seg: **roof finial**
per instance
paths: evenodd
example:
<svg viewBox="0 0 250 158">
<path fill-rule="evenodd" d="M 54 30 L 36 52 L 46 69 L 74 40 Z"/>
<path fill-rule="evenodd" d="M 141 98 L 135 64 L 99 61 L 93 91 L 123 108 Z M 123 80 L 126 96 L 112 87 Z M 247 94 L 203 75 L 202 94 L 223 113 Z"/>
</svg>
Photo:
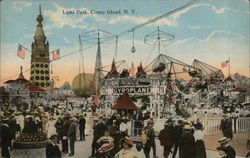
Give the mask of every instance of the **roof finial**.
<svg viewBox="0 0 250 158">
<path fill-rule="evenodd" d="M 39 15 L 41 15 L 41 4 L 39 4 Z"/>
<path fill-rule="evenodd" d="M 20 79 L 24 79 L 23 72 L 22 71 L 23 67 L 21 65 L 20 69 L 20 73 L 18 78 Z"/>
</svg>

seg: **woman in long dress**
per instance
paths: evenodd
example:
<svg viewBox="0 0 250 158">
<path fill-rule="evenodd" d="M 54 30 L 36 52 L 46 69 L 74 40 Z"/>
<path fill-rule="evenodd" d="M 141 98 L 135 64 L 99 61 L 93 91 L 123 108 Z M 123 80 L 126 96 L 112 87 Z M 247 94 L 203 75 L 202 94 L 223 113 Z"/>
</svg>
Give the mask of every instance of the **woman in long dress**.
<svg viewBox="0 0 250 158">
<path fill-rule="evenodd" d="M 55 128 L 56 121 L 52 116 L 48 122 L 47 121 L 46 128 L 47 132 L 47 136 L 49 139 L 52 135 L 56 135 L 57 134 L 56 131 L 56 126 Z"/>
<path fill-rule="evenodd" d="M 202 131 L 202 127 L 200 126 L 195 126 L 194 139 L 195 137 L 195 158 L 206 158 L 206 151 L 204 143 L 204 132 Z"/>
</svg>

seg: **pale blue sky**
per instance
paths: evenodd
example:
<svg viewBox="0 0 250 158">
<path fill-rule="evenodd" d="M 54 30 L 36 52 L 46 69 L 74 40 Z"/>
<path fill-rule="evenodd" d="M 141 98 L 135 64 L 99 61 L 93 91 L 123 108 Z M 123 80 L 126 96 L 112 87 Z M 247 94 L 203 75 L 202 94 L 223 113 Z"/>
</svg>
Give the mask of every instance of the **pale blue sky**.
<svg viewBox="0 0 250 158">
<path fill-rule="evenodd" d="M 44 19 L 43 23 L 45 33 L 50 44 L 50 51 L 60 48 L 63 55 L 79 49 L 78 35 L 91 30 L 99 28 L 105 30 L 114 34 L 118 34 L 130 28 L 148 20 L 170 11 L 190 1 L 186 0 L 138 0 L 134 1 L 130 0 L 125 1 L 119 0 L 87 0 L 83 1 L 77 0 L 73 1 L 69 0 L 53 1 L 1 1 L 1 80 L 5 79 L 19 72 L 19 66 L 24 66 L 24 69 L 29 69 L 30 55 L 27 51 L 25 60 L 18 58 L 15 53 L 19 42 L 30 49 L 36 25 L 36 17 L 38 13 L 38 5 L 42 4 L 42 12 Z M 149 24 L 135 31 L 135 41 L 136 53 L 132 54 L 130 50 L 132 46 L 132 34 L 129 34 L 119 39 L 118 54 L 117 60 L 121 60 L 125 59 L 128 67 L 132 61 L 138 65 L 141 60 L 145 65 L 150 61 L 145 61 L 148 57 L 153 60 L 157 55 L 157 51 L 150 52 L 152 46 L 143 43 L 144 36 L 151 32 L 155 31 L 159 25 L 162 31 L 175 35 L 175 42 L 167 47 L 167 54 L 184 62 L 191 64 L 194 58 L 200 60 L 219 68 L 222 61 L 227 60 L 230 56 L 231 62 L 232 72 L 239 72 L 249 77 L 249 2 L 246 0 L 201 0 L 190 7 L 162 19 L 155 23 Z M 78 61 L 79 56 L 76 54 L 54 62 L 53 66 L 55 74 L 59 76 L 61 82 L 67 81 L 71 82 L 71 78 L 78 73 Z M 136 14 L 123 15 L 92 15 L 94 14 L 82 15 L 77 14 L 69 15 L 63 14 L 63 10 L 72 10 L 76 11 L 77 9 L 90 11 L 91 10 L 98 10 L 105 11 L 110 9 L 115 10 L 134 9 Z M 103 65 L 110 64 L 114 55 L 115 41 L 102 45 L 102 53 Z M 93 72 L 96 51 L 96 47 L 85 51 L 85 68 L 87 72 Z M 64 63 L 70 63 L 67 67 L 62 70 Z M 26 73 L 24 77 L 29 78 L 29 73 Z M 65 73 L 71 74 L 65 78 Z M 10 72 L 7 68 L 11 68 Z"/>
</svg>

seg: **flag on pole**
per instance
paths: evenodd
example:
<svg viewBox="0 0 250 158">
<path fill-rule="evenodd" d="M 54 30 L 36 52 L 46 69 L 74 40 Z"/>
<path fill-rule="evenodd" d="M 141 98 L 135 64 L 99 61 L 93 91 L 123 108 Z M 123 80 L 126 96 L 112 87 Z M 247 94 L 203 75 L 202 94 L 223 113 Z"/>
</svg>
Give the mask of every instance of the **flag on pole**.
<svg viewBox="0 0 250 158">
<path fill-rule="evenodd" d="M 172 97 L 171 99 L 171 103 L 172 103 L 176 104 L 177 100 L 175 97 Z"/>
<path fill-rule="evenodd" d="M 92 100 L 94 105 L 97 106 L 98 106 L 99 102 L 98 96 L 97 95 L 92 99 L 94 100 Z"/>
<path fill-rule="evenodd" d="M 221 63 L 221 68 L 224 68 L 228 66 L 229 64 L 229 60 L 227 60 Z"/>
<path fill-rule="evenodd" d="M 23 59 L 25 58 L 25 48 L 20 44 L 19 44 L 17 52 L 17 56 Z"/>
<path fill-rule="evenodd" d="M 57 49 L 51 52 L 52 54 L 52 59 L 55 60 L 60 58 L 60 49 Z"/>
<path fill-rule="evenodd" d="M 93 92 L 97 91 L 96 90 L 96 86 L 94 82 L 92 80 L 90 83 L 90 87 Z"/>
<path fill-rule="evenodd" d="M 176 85 L 174 81 L 171 81 L 170 86 L 173 91 L 176 90 Z"/>
</svg>

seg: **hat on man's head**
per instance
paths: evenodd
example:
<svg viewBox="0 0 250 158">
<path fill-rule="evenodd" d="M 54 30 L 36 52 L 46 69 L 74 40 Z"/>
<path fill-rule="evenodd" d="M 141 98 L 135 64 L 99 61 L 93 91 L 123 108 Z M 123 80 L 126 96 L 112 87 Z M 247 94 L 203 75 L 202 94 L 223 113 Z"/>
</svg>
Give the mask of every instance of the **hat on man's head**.
<svg viewBox="0 0 250 158">
<path fill-rule="evenodd" d="M 192 128 L 189 124 L 185 124 L 187 125 L 184 125 L 183 129 L 184 127 L 184 130 L 191 130 Z"/>
<path fill-rule="evenodd" d="M 218 143 L 221 144 L 227 143 L 230 139 L 225 137 L 221 137 L 223 138 L 218 139 Z"/>
<path fill-rule="evenodd" d="M 49 139 L 53 139 L 57 138 L 57 135 L 52 135 L 52 137 L 51 135 Z"/>
<path fill-rule="evenodd" d="M 130 138 L 126 136 L 123 140 L 124 140 L 124 144 L 125 142 L 128 146 L 132 147 L 133 146 L 133 142 Z"/>
</svg>

